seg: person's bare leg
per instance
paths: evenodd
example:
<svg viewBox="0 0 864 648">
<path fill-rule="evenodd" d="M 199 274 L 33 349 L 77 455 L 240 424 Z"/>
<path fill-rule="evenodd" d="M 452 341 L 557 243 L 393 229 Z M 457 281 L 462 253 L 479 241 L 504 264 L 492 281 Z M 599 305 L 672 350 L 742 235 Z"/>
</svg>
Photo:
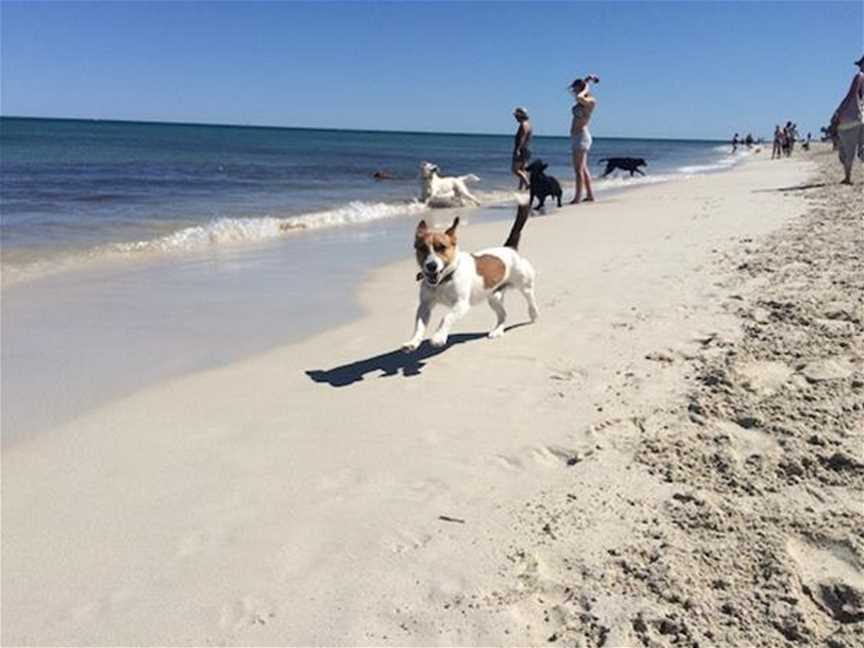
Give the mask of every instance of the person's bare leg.
<svg viewBox="0 0 864 648">
<path fill-rule="evenodd" d="M 524 176 L 524 172 L 520 167 L 520 163 L 514 160 L 511 166 L 511 170 L 514 176 L 516 176 L 519 182 L 518 189 L 516 190 L 520 190 L 526 189 L 528 185 Z"/>
<path fill-rule="evenodd" d="M 582 172 L 582 164 L 585 156 L 585 152 L 581 150 L 573 150 L 573 163 L 575 178 L 575 192 L 573 200 L 568 204 L 577 204 L 581 201 L 582 191 L 582 183 L 583 179 Z"/>
<path fill-rule="evenodd" d="M 844 179 L 840 182 L 843 184 L 852 185 L 851 176 L 857 145 L 856 139 L 851 132 L 844 131 L 840 133 L 839 152 L 839 158 L 844 170 Z"/>
<path fill-rule="evenodd" d="M 585 202 L 594 202 L 594 197 L 591 182 L 590 170 L 588 166 L 588 153 L 586 150 L 582 158 L 583 182 L 585 187 L 586 195 Z"/>
</svg>

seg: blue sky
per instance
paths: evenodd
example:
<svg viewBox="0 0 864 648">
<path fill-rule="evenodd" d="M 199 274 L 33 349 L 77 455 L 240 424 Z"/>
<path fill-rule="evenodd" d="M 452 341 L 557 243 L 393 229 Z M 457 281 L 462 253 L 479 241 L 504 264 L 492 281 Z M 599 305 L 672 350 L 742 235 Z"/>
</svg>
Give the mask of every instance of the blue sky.
<svg viewBox="0 0 864 648">
<path fill-rule="evenodd" d="M 824 124 L 845 92 L 855 69 L 851 63 L 864 52 L 864 0 L 841 2 L 797 2 L 361 3 L 4 2 L 0 6 L 2 29 L 2 115 L 16 115 L 457 132 L 512 132 L 512 106 L 528 106 L 539 134 L 566 134 L 569 124 L 568 81 L 591 71 L 601 76 L 593 131 L 602 136 L 725 138 L 735 131 L 769 135 L 776 121 L 796 120 L 805 132 Z"/>
</svg>

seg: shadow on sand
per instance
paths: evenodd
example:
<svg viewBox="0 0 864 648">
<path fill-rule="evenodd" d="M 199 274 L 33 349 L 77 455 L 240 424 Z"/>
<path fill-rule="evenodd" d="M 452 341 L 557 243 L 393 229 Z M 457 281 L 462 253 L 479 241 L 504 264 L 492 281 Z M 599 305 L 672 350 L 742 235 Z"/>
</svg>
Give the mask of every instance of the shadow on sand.
<svg viewBox="0 0 864 648">
<path fill-rule="evenodd" d="M 426 339 L 415 352 L 406 352 L 400 349 L 325 370 L 309 370 L 305 372 L 313 382 L 329 384 L 334 387 L 344 387 L 364 379 L 365 375 L 379 371 L 381 378 L 400 374 L 407 377 L 419 375 L 427 360 L 445 351 L 450 347 L 486 337 L 483 333 L 449 335 L 446 347 L 434 348 Z"/>
<path fill-rule="evenodd" d="M 486 333 L 471 333 L 467 334 L 450 334 L 446 347 L 434 348 L 427 339 L 415 352 L 406 352 L 399 349 L 347 364 L 338 366 L 328 370 L 306 370 L 306 375 L 316 383 L 326 383 L 333 387 L 344 387 L 363 380 L 366 375 L 375 372 L 380 372 L 379 377 L 387 377 L 401 374 L 406 377 L 419 375 L 429 359 L 442 353 L 451 347 L 487 337 Z M 504 330 L 509 331 L 529 324 L 525 322 L 509 326 Z"/>
<path fill-rule="evenodd" d="M 801 191 L 828 186 L 828 183 L 821 182 L 823 183 L 814 183 L 802 185 L 772 189 L 764 189 L 754 190 L 753 193 L 772 192 L 782 192 Z"/>
</svg>

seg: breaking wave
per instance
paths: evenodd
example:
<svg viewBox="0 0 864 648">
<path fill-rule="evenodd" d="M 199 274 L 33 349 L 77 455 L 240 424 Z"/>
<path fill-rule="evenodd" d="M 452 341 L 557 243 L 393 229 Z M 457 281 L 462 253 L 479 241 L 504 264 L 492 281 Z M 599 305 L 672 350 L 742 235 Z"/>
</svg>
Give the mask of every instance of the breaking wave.
<svg viewBox="0 0 864 648">
<path fill-rule="evenodd" d="M 196 250 L 220 244 L 263 241 L 283 236 L 292 232 L 366 223 L 373 221 L 418 213 L 428 209 L 427 205 L 417 202 L 399 204 L 355 202 L 330 210 L 289 217 L 219 218 L 204 224 L 188 227 L 154 239 L 111 245 L 109 249 L 119 252 L 166 252 L 176 250 Z"/>
<path fill-rule="evenodd" d="M 707 164 L 682 166 L 677 169 L 678 172 L 686 175 L 726 170 L 760 150 L 760 146 L 757 146 L 752 149 L 743 149 L 733 154 L 729 154 L 715 162 Z M 729 146 L 723 146 L 722 150 L 728 152 Z M 717 150 L 722 147 L 716 147 Z"/>
<path fill-rule="evenodd" d="M 416 201 L 396 203 L 354 201 L 333 209 L 283 217 L 217 218 L 203 224 L 190 226 L 150 239 L 105 244 L 83 250 L 69 250 L 49 258 L 29 259 L 21 263 L 7 262 L 2 265 L 2 284 L 6 286 L 39 276 L 71 269 L 89 261 L 129 258 L 129 255 L 194 252 L 225 245 L 263 242 L 307 231 L 369 223 L 380 220 L 416 215 L 433 208 Z M 492 205 L 515 200 L 515 193 L 508 191 L 474 192 L 482 205 Z"/>
</svg>

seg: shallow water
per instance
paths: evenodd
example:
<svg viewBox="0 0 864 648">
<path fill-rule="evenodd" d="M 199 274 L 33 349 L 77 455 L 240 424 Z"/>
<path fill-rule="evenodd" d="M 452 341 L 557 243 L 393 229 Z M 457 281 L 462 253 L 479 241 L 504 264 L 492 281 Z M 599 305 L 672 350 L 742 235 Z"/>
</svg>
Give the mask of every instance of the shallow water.
<svg viewBox="0 0 864 648">
<path fill-rule="evenodd" d="M 510 221 L 514 216 L 513 178 L 509 174 L 509 137 L 340 132 L 2 119 L 2 205 L 2 431 L 4 444 L 56 425 L 105 402 L 167 378 L 223 364 L 294 341 L 358 316 L 354 291 L 368 271 L 407 256 L 417 218 L 443 224 L 458 214 L 467 222 Z M 679 167 L 705 164 L 705 170 L 722 169 L 731 163 L 717 144 L 598 139 L 597 156 L 648 149 L 659 157 L 649 161 L 651 175 L 643 180 L 613 178 L 598 184 L 599 193 L 687 176 Z M 416 167 L 423 158 L 435 159 L 448 173 L 474 172 L 483 178 L 476 191 L 488 204 L 481 209 L 431 210 L 409 200 L 417 190 Z M 562 181 L 569 177 L 567 138 L 537 138 L 533 150 L 549 160 Z M 369 179 L 368 170 L 384 166 L 398 177 L 390 183 Z"/>
<path fill-rule="evenodd" d="M 304 236 L 240 246 L 229 246 L 170 256 L 155 256 L 138 263 L 105 261 L 74 272 L 56 273 L 4 289 L 2 307 L 2 429 L 4 444 L 56 425 L 96 406 L 166 378 L 225 364 L 288 343 L 357 317 L 360 311 L 354 292 L 368 272 L 409 255 L 415 220 L 399 220 L 312 232 Z M 467 222 L 510 221 L 514 211 L 510 208 L 459 211 Z M 429 221 L 433 223 L 449 221 L 456 211 L 438 210 Z"/>
<path fill-rule="evenodd" d="M 297 236 L 314 229 L 348 226 L 418 214 L 426 208 L 417 203 L 419 162 L 427 159 L 438 163 L 445 175 L 476 174 L 481 180 L 470 188 L 483 203 L 493 204 L 511 200 L 515 183 L 510 171 L 511 136 L 365 132 L 117 122 L 1 118 L 0 123 L 0 241 L 3 247 L 2 267 L 5 284 L 50 272 L 71 270 L 106 257 L 133 262 L 152 254 L 182 254 L 229 245 Z M 647 178 L 612 177 L 595 181 L 598 192 L 721 168 L 733 162 L 725 145 L 713 142 L 597 138 L 590 157 L 595 163 L 607 156 L 633 156 L 647 159 Z M 532 147 L 535 155 L 550 163 L 549 171 L 569 187 L 572 182 L 569 140 L 563 137 L 536 137 Z M 377 170 L 387 170 L 393 179 L 376 182 L 370 175 Z"/>
</svg>

